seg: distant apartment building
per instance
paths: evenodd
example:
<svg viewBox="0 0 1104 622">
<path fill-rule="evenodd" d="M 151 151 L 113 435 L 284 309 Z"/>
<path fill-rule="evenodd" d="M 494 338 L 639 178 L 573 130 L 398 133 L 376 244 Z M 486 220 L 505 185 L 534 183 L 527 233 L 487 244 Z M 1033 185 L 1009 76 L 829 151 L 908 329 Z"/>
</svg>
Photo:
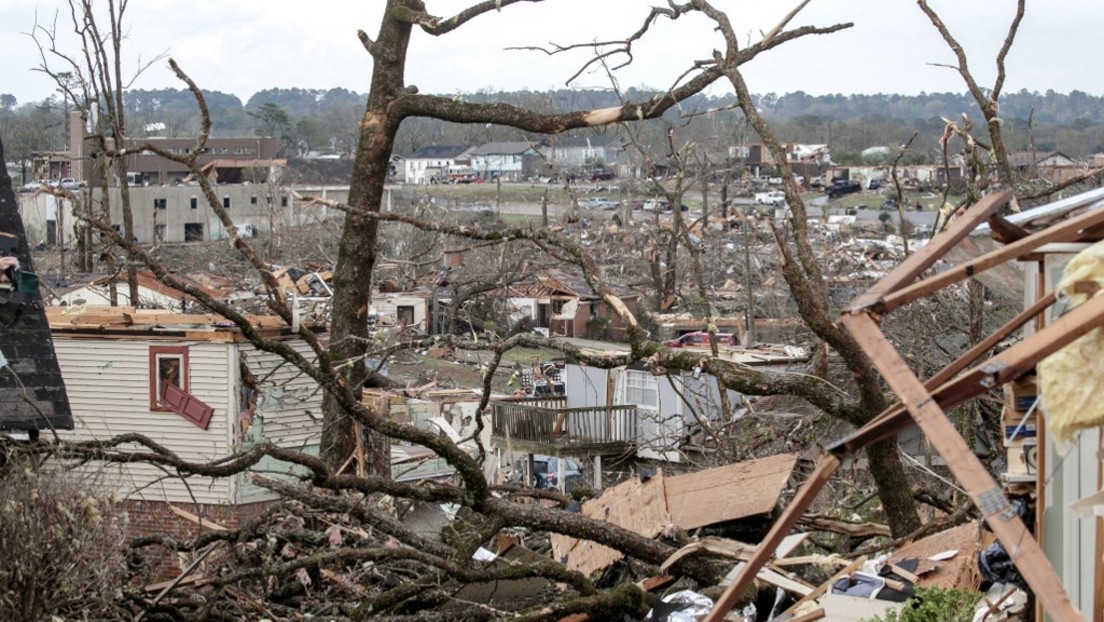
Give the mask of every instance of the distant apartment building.
<svg viewBox="0 0 1104 622">
<path fill-rule="evenodd" d="M 216 183 L 270 182 L 277 177 L 278 171 L 287 161 L 279 157 L 280 140 L 269 137 L 227 137 L 223 138 L 209 138 L 197 157 L 197 163 L 203 174 Z M 103 161 L 97 158 L 97 148 L 95 142 L 89 139 L 89 128 L 75 111 L 69 118 L 69 144 L 66 150 L 54 152 L 40 152 L 35 154 L 32 162 L 33 178 L 58 180 L 68 178 L 86 182 L 91 186 L 101 185 L 95 168 Z M 160 186 L 183 183 L 193 177 L 192 172 L 183 164 L 149 151 L 140 151 L 139 146 L 148 144 L 172 155 L 188 156 L 197 146 L 196 139 L 150 137 L 131 140 L 127 148 L 135 150 L 125 158 L 128 181 L 133 185 Z M 108 175 L 108 186 L 118 185 L 120 181 L 113 175 Z"/>
</svg>

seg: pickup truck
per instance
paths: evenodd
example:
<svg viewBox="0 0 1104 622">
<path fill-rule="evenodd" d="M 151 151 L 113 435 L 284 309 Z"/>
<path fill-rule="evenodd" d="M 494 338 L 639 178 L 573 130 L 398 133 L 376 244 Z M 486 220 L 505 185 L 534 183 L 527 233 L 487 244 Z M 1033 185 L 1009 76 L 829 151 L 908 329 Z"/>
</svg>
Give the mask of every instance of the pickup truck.
<svg viewBox="0 0 1104 622">
<path fill-rule="evenodd" d="M 862 186 L 858 182 L 841 180 L 833 182 L 833 183 L 825 188 L 825 192 L 830 199 L 847 194 L 862 192 Z"/>
</svg>

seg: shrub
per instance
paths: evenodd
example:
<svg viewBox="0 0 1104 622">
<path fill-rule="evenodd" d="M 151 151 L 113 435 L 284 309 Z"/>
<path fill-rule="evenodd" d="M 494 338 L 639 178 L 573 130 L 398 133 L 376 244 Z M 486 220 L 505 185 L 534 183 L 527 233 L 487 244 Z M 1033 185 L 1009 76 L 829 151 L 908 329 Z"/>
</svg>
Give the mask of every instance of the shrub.
<svg viewBox="0 0 1104 622">
<path fill-rule="evenodd" d="M 121 592 L 126 573 L 124 532 L 126 517 L 105 495 L 97 494 L 97 488 L 73 475 L 36 471 L 10 463 L 0 474 L 0 619 L 36 621 L 54 617 L 84 619 L 114 618 L 111 612 Z"/>
</svg>

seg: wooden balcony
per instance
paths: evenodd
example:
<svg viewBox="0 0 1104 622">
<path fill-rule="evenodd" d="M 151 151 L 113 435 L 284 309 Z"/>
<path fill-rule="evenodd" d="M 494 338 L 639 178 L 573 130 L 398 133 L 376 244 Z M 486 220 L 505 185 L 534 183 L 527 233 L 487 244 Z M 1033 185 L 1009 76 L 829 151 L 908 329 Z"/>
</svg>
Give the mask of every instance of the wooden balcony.
<svg viewBox="0 0 1104 622">
<path fill-rule="evenodd" d="M 557 455 L 583 454 L 587 453 L 610 454 L 626 452 L 634 447 L 638 430 L 638 414 L 636 405 L 577 408 L 563 408 L 567 400 L 559 396 L 517 400 L 497 401 L 492 404 L 492 438 L 501 449 Z"/>
</svg>

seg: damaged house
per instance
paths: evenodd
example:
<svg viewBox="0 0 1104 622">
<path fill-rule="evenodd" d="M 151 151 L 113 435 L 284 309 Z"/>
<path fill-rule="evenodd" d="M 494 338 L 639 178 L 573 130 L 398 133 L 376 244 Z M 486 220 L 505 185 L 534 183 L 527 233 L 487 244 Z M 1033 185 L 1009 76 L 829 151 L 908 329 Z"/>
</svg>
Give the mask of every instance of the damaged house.
<svg viewBox="0 0 1104 622">
<path fill-rule="evenodd" d="M 625 328 L 620 318 L 583 278 L 560 270 L 550 269 L 539 273 L 534 281 L 511 285 L 491 293 L 502 301 L 508 321 L 512 327 L 520 322 L 529 322 L 534 330 L 543 334 L 619 341 L 625 338 Z M 640 296 L 622 287 L 610 284 L 611 291 L 618 296 L 633 313 L 637 312 Z"/>
<path fill-rule="evenodd" d="M 492 441 L 501 462 L 505 453 L 527 453 L 530 470 L 533 454 L 589 458 L 593 466 L 595 487 L 601 488 L 602 456 L 634 454 L 638 457 L 677 463 L 685 461 L 688 452 L 699 452 L 698 434 L 720 415 L 720 393 L 716 379 L 706 374 L 687 373 L 658 375 L 641 363 L 609 369 L 569 362 L 562 373 L 566 390 L 566 395 L 505 399 L 492 402 Z M 727 348 L 723 356 L 747 365 L 780 371 L 803 366 L 808 356 L 804 349 L 765 348 Z M 734 406 L 742 403 L 742 395 L 727 391 L 728 402 Z"/>
<path fill-rule="evenodd" d="M 59 433 L 64 441 L 105 440 L 125 433 L 142 434 L 189 462 L 202 463 L 241 453 L 262 440 L 298 450 L 317 446 L 320 427 L 322 394 L 315 382 L 275 354 L 259 351 L 221 317 L 152 310 L 84 308 L 68 314 L 64 308 L 50 307 L 48 311 L 58 363 L 69 391 L 74 423 L 73 430 Z M 99 479 L 123 497 L 133 525 L 140 534 L 165 533 L 182 538 L 189 526 L 173 518 L 181 512 L 224 525 L 235 525 L 263 510 L 277 495 L 250 483 L 247 472 L 226 478 L 176 477 L 147 462 L 101 463 L 81 468 L 100 470 Z M 312 360 L 311 349 L 276 317 L 254 316 L 249 319 L 265 337 L 282 341 Z M 266 457 L 253 468 L 259 473 L 288 472 L 288 467 Z M 139 449 L 135 444 L 126 444 L 123 449 Z"/>
</svg>

